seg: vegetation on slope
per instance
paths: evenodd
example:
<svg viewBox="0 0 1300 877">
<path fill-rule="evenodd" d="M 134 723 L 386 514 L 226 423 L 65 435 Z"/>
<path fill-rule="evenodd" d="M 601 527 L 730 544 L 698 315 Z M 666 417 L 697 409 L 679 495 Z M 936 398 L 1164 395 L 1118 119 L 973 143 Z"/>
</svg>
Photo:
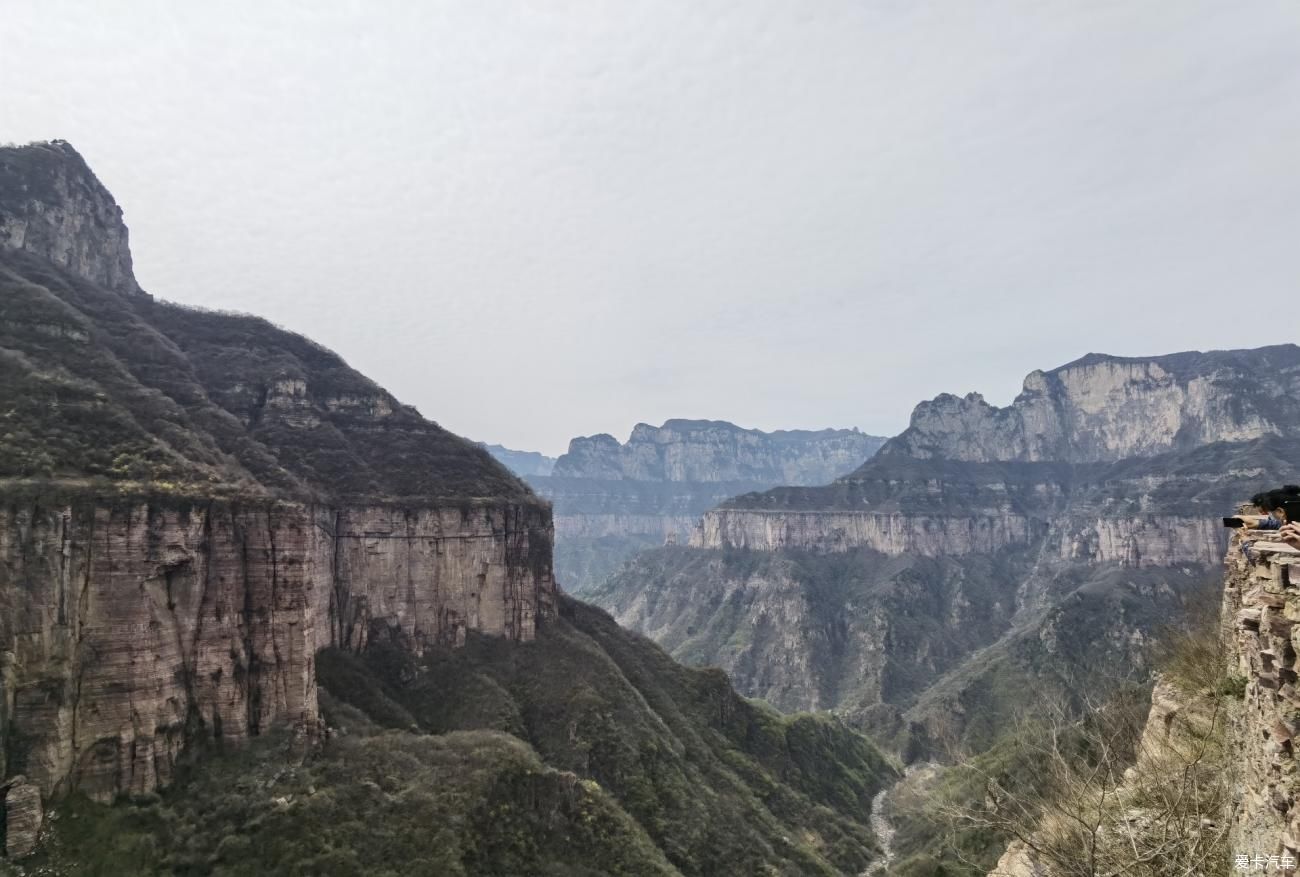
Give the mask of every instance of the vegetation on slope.
<svg viewBox="0 0 1300 877">
<path fill-rule="evenodd" d="M 528 488 L 480 447 L 450 433 L 401 404 L 330 351 L 258 318 L 184 308 L 136 294 L 117 293 L 68 275 L 39 258 L 8 250 L 0 255 L 0 404 L 5 414 L 0 433 L 0 479 L 29 481 L 101 480 L 110 485 L 150 484 L 201 495 L 217 493 L 308 499 L 419 501 L 425 499 L 493 498 L 534 501 Z"/>
<path fill-rule="evenodd" d="M 1161 680 L 1153 706 L 1150 685 L 1125 684 L 1082 709 L 1054 695 L 1038 694 L 1033 709 L 1006 716 L 1003 734 L 979 755 L 961 757 L 915 784 L 905 783 L 891 795 L 889 810 L 897 830 L 893 843 L 901 855 L 896 871 L 898 877 L 981 877 L 992 868 L 1008 843 L 1014 840 L 1034 863 L 1056 877 L 1096 877 L 1103 874 L 1164 875 L 1223 872 L 1230 862 L 1225 807 L 1233 781 L 1233 754 L 1226 749 L 1226 726 L 1232 703 L 1241 697 L 1241 684 L 1229 673 L 1212 600 L 1192 607 L 1181 624 L 1161 631 Z"/>
<path fill-rule="evenodd" d="M 599 610 L 565 599 L 561 618 L 542 626 L 537 641 L 523 645 L 474 635 L 465 647 L 413 659 L 400 643 L 379 639 L 364 656 L 330 649 L 317 657 L 323 707 L 334 734 L 318 752 L 288 757 L 293 747 L 282 739 L 263 739 L 215 758 L 205 753 L 172 790 L 106 808 L 77 800 L 58 807 L 52 838 L 34 862 L 61 874 L 423 874 L 834 875 L 860 872 L 877 853 L 867 821 L 872 796 L 896 774 L 870 742 L 829 716 L 783 715 L 737 696 L 721 672 L 685 669 L 644 638 L 622 630 Z"/>
</svg>

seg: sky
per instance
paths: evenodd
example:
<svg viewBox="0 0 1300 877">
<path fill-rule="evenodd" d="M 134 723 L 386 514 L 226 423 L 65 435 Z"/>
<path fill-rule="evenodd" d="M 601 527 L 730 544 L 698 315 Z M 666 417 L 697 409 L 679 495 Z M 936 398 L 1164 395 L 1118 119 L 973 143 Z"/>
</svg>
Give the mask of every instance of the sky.
<svg viewBox="0 0 1300 877">
<path fill-rule="evenodd" d="M 888 436 L 904 428 L 914 404 L 939 393 L 979 391 L 997 405 L 1011 401 L 1026 374 L 1096 351 L 1130 356 L 1297 341 L 1295 313 L 1276 304 L 1300 283 L 1300 7 L 1294 0 L 753 0 L 217 2 L 0 0 L 0 142 L 69 139 L 123 205 L 140 285 L 161 299 L 259 314 L 323 343 L 427 416 L 470 438 L 556 454 L 574 437 L 678 417 L 725 419 L 756 429 L 850 427 Z"/>
</svg>

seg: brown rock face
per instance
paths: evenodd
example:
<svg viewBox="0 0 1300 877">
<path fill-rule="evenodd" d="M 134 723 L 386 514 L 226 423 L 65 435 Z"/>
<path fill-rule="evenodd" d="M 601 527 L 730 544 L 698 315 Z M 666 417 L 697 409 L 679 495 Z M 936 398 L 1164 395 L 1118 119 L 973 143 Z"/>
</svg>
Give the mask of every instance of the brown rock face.
<svg viewBox="0 0 1300 877">
<path fill-rule="evenodd" d="M 290 723 L 310 734 L 319 726 L 313 656 L 326 645 L 362 648 L 375 630 L 400 637 L 417 651 L 432 643 L 459 643 L 470 628 L 523 641 L 534 635 L 536 619 L 553 611 L 549 514 L 543 506 L 495 505 L 401 510 L 379 507 L 331 508 L 285 503 L 250 506 L 170 503 L 166 508 L 142 502 L 113 507 L 89 505 L 54 508 L 12 505 L 0 511 L 0 629 L 6 773 L 23 771 L 44 794 L 75 788 L 100 801 L 122 792 L 145 792 L 169 781 L 182 746 L 195 734 L 236 742 L 278 723 Z"/>
<path fill-rule="evenodd" d="M 4 799 L 6 828 L 5 845 L 6 856 L 12 859 L 25 857 L 35 850 L 43 820 L 42 800 L 39 788 L 24 781 L 23 777 L 17 777 L 10 785 Z"/>
</svg>

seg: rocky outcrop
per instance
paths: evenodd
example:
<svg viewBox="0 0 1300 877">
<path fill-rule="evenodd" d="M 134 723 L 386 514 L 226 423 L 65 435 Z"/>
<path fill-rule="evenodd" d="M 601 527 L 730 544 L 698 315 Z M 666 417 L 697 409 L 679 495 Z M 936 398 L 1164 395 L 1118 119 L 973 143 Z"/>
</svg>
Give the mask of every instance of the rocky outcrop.
<svg viewBox="0 0 1300 877">
<path fill-rule="evenodd" d="M 1009 845 L 993 870 L 989 872 L 988 877 L 1052 877 L 1051 871 L 1044 865 L 1036 861 L 1030 849 L 1023 841 L 1015 840 Z"/>
<path fill-rule="evenodd" d="M 10 859 L 22 858 L 31 854 L 36 848 L 44 819 L 41 793 L 38 787 L 27 782 L 23 776 L 11 778 L 4 796 L 5 854 Z"/>
<path fill-rule="evenodd" d="M 73 147 L 65 141 L 54 141 L 18 148 L 0 148 L 0 248 L 21 250 L 42 258 L 86 280 L 119 292 L 140 293 L 133 272 L 127 232 L 120 208 Z"/>
<path fill-rule="evenodd" d="M 884 440 L 852 429 L 802 430 L 781 430 L 769 433 L 739 427 L 728 422 L 672 419 L 657 427 L 642 423 L 635 426 L 626 444 L 607 434 L 572 439 L 568 452 L 557 459 L 553 472 L 555 476 L 618 480 L 685 482 L 742 482 L 767 484 L 822 484 L 858 466 L 880 447 Z"/>
</svg>

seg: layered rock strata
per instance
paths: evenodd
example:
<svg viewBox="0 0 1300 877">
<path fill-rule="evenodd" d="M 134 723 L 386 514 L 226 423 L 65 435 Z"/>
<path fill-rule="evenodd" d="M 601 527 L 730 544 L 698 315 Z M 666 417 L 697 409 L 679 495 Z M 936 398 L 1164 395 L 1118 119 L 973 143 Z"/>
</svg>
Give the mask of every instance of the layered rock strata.
<svg viewBox="0 0 1300 877">
<path fill-rule="evenodd" d="M 0 511 L 0 618 L 6 770 L 23 773 L 47 795 L 74 787 L 95 799 L 110 800 L 119 792 L 145 792 L 169 781 L 180 752 L 195 734 L 235 742 L 284 722 L 313 734 L 319 722 L 314 664 L 316 650 L 333 644 L 360 651 L 375 635 L 396 639 L 418 653 L 430 644 L 460 644 L 469 629 L 523 641 L 533 638 L 537 618 L 553 611 L 549 522 L 544 508 L 494 507 L 402 510 L 380 507 L 335 509 L 286 503 L 247 506 L 174 502 L 54 507 L 11 505 Z"/>
<path fill-rule="evenodd" d="M 1048 520 L 1017 513 L 929 516 L 894 512 L 783 511 L 742 510 L 707 512 L 691 537 L 690 545 L 708 548 L 734 548 L 767 551 L 802 550 L 837 553 L 863 547 L 892 556 L 911 554 L 937 556 L 989 553 L 1034 542 L 1049 532 Z M 1221 536 L 1209 520 L 1154 514 L 1140 517 L 1112 518 L 1075 518 L 1053 529 L 1044 549 L 1055 559 L 1140 566 L 1167 566 L 1180 563 L 1214 563 L 1221 554 Z"/>
<path fill-rule="evenodd" d="M 892 442 L 891 451 L 919 458 L 938 457 L 976 462 L 1001 461 L 1043 461 L 1095 462 L 1145 456 L 1222 441 L 1235 442 L 1283 434 L 1300 416 L 1300 350 L 1290 344 L 1256 350 L 1189 352 L 1146 358 L 1127 358 L 1093 354 L 1048 372 L 1036 371 L 1026 377 L 1021 394 L 1006 408 L 993 407 L 978 392 L 962 397 L 946 394 L 916 406 L 909 428 Z"/>
</svg>

